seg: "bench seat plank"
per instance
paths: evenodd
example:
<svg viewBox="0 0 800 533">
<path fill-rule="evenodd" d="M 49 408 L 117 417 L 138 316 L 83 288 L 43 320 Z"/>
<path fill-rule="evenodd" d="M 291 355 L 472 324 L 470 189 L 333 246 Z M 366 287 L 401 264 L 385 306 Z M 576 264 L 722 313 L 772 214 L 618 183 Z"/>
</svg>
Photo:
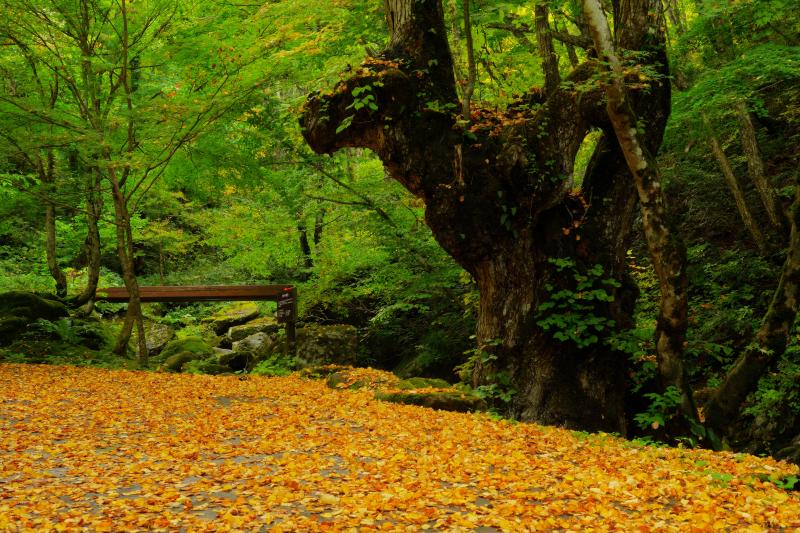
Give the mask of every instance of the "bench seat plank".
<svg viewBox="0 0 800 533">
<path fill-rule="evenodd" d="M 193 286 L 140 286 L 140 295 L 142 303 L 153 302 L 189 302 L 212 301 L 253 301 L 266 300 L 277 301 L 281 294 L 292 290 L 292 286 L 282 285 L 197 285 Z M 96 299 L 116 303 L 126 303 L 129 299 L 129 294 L 126 288 L 121 287 L 98 289 Z"/>
</svg>

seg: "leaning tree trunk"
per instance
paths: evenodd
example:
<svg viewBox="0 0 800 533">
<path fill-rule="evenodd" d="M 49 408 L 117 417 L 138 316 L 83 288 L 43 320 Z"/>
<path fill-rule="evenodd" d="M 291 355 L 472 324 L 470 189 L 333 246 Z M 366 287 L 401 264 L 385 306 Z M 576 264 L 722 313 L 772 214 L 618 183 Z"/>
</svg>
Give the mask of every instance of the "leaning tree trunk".
<svg viewBox="0 0 800 533">
<path fill-rule="evenodd" d="M 734 198 L 738 210 L 743 222 L 753 238 L 762 255 L 766 255 L 768 250 L 766 240 L 758 224 L 752 215 L 748 206 L 743 192 L 734 173 L 729 160 L 719 140 L 713 132 L 711 128 L 711 124 L 704 113 L 703 118 L 707 132 L 709 144 L 723 174 L 723 176 Z"/>
<path fill-rule="evenodd" d="M 761 157 L 755 130 L 748 108 L 744 101 L 739 101 L 736 105 L 738 119 L 740 124 L 741 140 L 743 149 L 747 159 L 749 174 L 760 196 L 771 223 L 776 228 L 780 229 L 782 225 L 779 208 L 774 191 L 765 174 L 763 162 Z"/>
<path fill-rule="evenodd" d="M 659 280 L 660 304 L 655 336 L 658 367 L 662 388 L 675 387 L 680 393 L 682 414 L 690 421 L 697 421 L 697 415 L 683 363 L 685 336 L 688 325 L 688 285 L 686 273 L 686 254 L 683 242 L 668 220 L 667 208 L 653 147 L 648 145 L 646 133 L 649 123 L 642 129 L 637 113 L 632 105 L 625 87 L 624 71 L 611 37 L 610 29 L 599 0 L 583 0 L 583 11 L 599 55 L 608 62 L 610 81 L 604 85 L 608 100 L 607 112 L 637 189 L 641 208 L 643 229 L 656 274 Z M 658 11 L 659 5 L 656 1 L 649 9 L 637 14 L 645 17 L 636 26 L 652 26 L 651 38 L 660 34 Z M 672 422 L 681 433 L 686 429 L 685 420 Z"/>
<path fill-rule="evenodd" d="M 355 75 L 337 85 L 331 93 L 310 95 L 300 121 L 306 141 L 317 153 L 332 153 L 344 147 L 368 147 L 380 157 L 389 175 L 426 204 L 425 219 L 440 245 L 475 278 L 480 294 L 477 340 L 481 349 L 474 361 L 473 385 L 507 385 L 518 391 L 508 406 L 509 413 L 521 419 L 590 430 L 625 431 L 624 400 L 627 358 L 604 342 L 614 330 L 630 326 L 636 288 L 628 279 L 625 259 L 635 207 L 635 190 L 604 110 L 602 90 L 579 92 L 573 89 L 597 74 L 601 67 L 597 62 L 584 63 L 550 91 L 534 90 L 504 111 L 473 108 L 473 122 L 465 126 L 457 120 L 459 106 L 440 0 L 384 0 L 391 41 L 379 57 L 367 59 Z M 649 124 L 647 143 L 659 146 L 669 107 L 668 84 L 654 81 L 646 97 L 633 99 L 639 116 Z M 580 191 L 572 191 L 574 158 L 586 134 L 596 126 L 607 132 L 595 153 Z M 622 46 L 638 51 L 649 28 L 628 28 Z M 651 6 L 649 2 L 622 1 L 621 11 L 628 16 Z M 364 94 L 374 95 L 378 109 L 351 105 Z M 623 28 L 637 17 L 622 18 L 617 23 Z M 573 309 L 564 294 L 581 303 Z M 663 43 L 655 42 L 654 49 L 663 51 Z"/>
</svg>

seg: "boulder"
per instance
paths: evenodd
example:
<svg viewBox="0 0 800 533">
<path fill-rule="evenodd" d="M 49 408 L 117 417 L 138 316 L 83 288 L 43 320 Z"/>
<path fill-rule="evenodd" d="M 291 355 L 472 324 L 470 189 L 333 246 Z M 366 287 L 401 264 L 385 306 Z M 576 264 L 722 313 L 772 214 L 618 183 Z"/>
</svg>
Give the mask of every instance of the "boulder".
<svg viewBox="0 0 800 533">
<path fill-rule="evenodd" d="M 426 389 L 432 388 L 435 389 L 447 389 L 451 388 L 451 384 L 444 380 L 435 378 L 412 377 L 407 379 L 401 380 L 395 387 L 396 389 L 401 390 Z"/>
<path fill-rule="evenodd" d="M 213 358 L 206 360 L 194 360 L 184 364 L 182 371 L 194 374 L 204 374 L 215 375 L 231 373 L 231 368 L 220 364 Z"/>
<path fill-rule="evenodd" d="M 356 328 L 351 325 L 314 325 L 310 324 L 298 329 L 296 333 L 297 343 L 297 358 L 305 365 L 340 364 L 346 365 L 355 363 L 358 344 L 358 337 Z"/>
<path fill-rule="evenodd" d="M 280 327 L 277 321 L 274 317 L 260 317 L 243 324 L 229 328 L 227 334 L 227 338 L 232 342 L 240 341 L 257 333 L 275 334 L 279 331 Z"/>
<path fill-rule="evenodd" d="M 53 321 L 68 316 L 68 311 L 65 305 L 61 302 L 31 293 L 22 291 L 11 291 L 0 295 L 0 345 L 6 345 L 12 343 L 16 337 L 25 331 L 28 325 L 39 319 Z"/>
<path fill-rule="evenodd" d="M 781 459 L 800 465 L 800 434 L 798 434 L 791 442 L 788 446 L 784 447 L 775 454 L 775 458 Z"/>
<path fill-rule="evenodd" d="M 165 370 L 172 372 L 180 372 L 185 363 L 204 357 L 198 354 L 187 351 L 185 351 L 168 357 L 164 362 L 162 366 Z"/>
<path fill-rule="evenodd" d="M 267 333 L 259 332 L 233 343 L 232 350 L 234 353 L 245 352 L 251 353 L 258 359 L 263 359 L 267 357 L 273 352 L 277 340 L 276 336 L 268 335 Z"/>
<path fill-rule="evenodd" d="M 175 355 L 185 352 L 189 352 L 201 356 L 213 355 L 215 353 L 213 348 L 206 343 L 201 337 L 193 336 L 172 340 L 162 350 L 159 355 L 159 359 L 166 360 Z"/>
<path fill-rule="evenodd" d="M 421 393 L 401 391 L 378 391 L 374 394 L 376 399 L 389 402 L 421 406 L 435 409 L 459 412 L 465 412 L 482 411 L 487 409 L 487 405 L 485 401 L 475 395 L 455 390 L 432 392 Z"/>
<path fill-rule="evenodd" d="M 167 344 L 175 338 L 176 333 L 174 328 L 168 325 L 157 322 L 146 320 L 144 325 L 145 327 L 145 340 L 149 356 L 156 356 L 165 348 Z M 138 334 L 135 329 L 131 337 L 131 346 L 138 346 Z"/>
<path fill-rule="evenodd" d="M 235 304 L 226 306 L 207 318 L 203 319 L 203 323 L 207 324 L 209 328 L 213 330 L 216 335 L 223 335 L 226 331 L 233 326 L 244 324 L 258 317 L 260 312 L 256 304 L 251 302 L 242 302 Z"/>
<path fill-rule="evenodd" d="M 252 352 L 244 351 L 233 352 L 228 354 L 220 355 L 218 359 L 219 364 L 225 366 L 234 371 L 251 370 L 255 365 L 256 361 L 256 357 Z"/>
</svg>

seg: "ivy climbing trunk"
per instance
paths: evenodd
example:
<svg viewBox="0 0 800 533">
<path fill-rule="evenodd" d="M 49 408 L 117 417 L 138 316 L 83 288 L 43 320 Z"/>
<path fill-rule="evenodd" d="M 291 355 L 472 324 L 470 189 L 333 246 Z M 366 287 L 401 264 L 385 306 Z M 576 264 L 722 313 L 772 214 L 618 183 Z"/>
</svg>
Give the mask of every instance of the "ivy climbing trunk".
<svg viewBox="0 0 800 533">
<path fill-rule="evenodd" d="M 378 57 L 367 58 L 356 72 L 327 93 L 311 94 L 301 116 L 302 133 L 314 151 L 329 154 L 346 147 L 370 148 L 382 161 L 388 174 L 425 203 L 425 220 L 440 245 L 474 277 L 480 292 L 476 355 L 471 359 L 473 385 L 486 387 L 506 402 L 506 412 L 521 419 L 582 429 L 625 432 L 626 420 L 623 404 L 627 375 L 627 355 L 615 351 L 608 340 L 615 331 L 629 327 L 637 290 L 628 277 L 625 259 L 636 203 L 633 183 L 604 109 L 602 89 L 578 92 L 573 88 L 593 78 L 603 67 L 594 60 L 581 64 L 551 91 L 533 90 L 503 111 L 472 106 L 472 122 L 459 121 L 463 102 L 459 102 L 440 0 L 387 0 L 384 7 L 391 36 L 389 45 Z M 647 145 L 659 146 L 669 107 L 668 86 L 654 79 L 646 96 L 632 98 L 639 115 L 654 126 L 647 133 Z M 580 190 L 572 190 L 574 159 L 583 139 L 595 127 L 606 132 L 593 155 Z M 629 11 L 643 10 L 643 2 L 622 2 L 620 28 L 642 18 Z M 625 35 L 625 47 L 638 51 L 648 28 L 629 28 Z M 655 42 L 654 68 L 664 70 L 663 42 Z M 366 92 L 374 96 L 376 108 L 351 105 Z"/>
</svg>

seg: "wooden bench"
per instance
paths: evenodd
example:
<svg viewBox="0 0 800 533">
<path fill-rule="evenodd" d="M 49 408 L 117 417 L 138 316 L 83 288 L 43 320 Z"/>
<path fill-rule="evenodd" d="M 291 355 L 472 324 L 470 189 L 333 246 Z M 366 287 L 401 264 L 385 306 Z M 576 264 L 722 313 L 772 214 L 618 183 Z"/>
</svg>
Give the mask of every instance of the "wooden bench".
<svg viewBox="0 0 800 533">
<path fill-rule="evenodd" d="M 156 302 L 199 302 L 222 301 L 277 301 L 277 311 L 276 316 L 278 323 L 284 324 L 289 352 L 294 356 L 296 348 L 297 289 L 290 285 L 199 285 L 195 286 L 143 286 L 139 288 L 141 303 Z M 127 303 L 130 297 L 128 291 L 124 286 L 98 289 L 96 295 L 96 300 L 116 303 Z"/>
</svg>

